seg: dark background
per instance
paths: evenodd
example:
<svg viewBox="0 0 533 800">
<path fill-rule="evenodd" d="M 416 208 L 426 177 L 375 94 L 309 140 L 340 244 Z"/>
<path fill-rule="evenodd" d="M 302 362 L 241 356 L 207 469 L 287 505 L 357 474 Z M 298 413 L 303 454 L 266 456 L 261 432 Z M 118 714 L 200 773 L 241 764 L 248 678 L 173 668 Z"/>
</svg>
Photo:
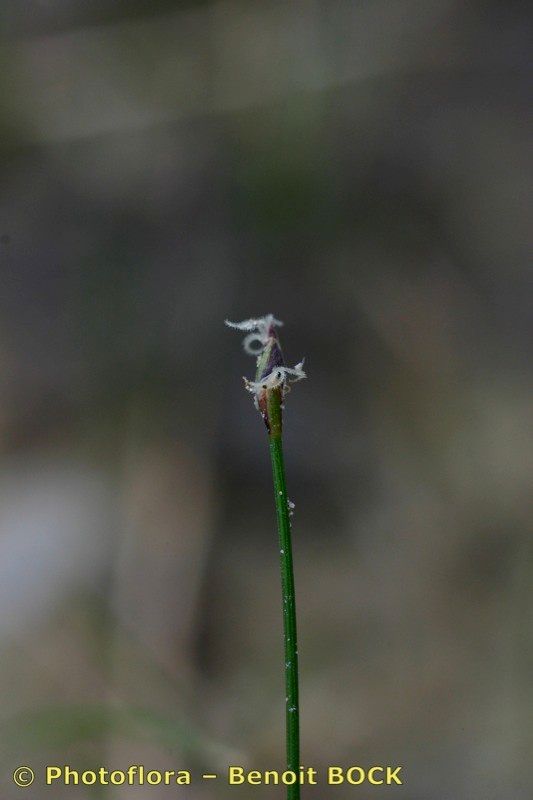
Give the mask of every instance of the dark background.
<svg viewBox="0 0 533 800">
<path fill-rule="evenodd" d="M 39 777 L 31 791 L 16 789 L 10 777 L 15 765 L 67 764 L 80 769 L 142 763 L 154 769 L 224 770 L 229 761 L 263 769 L 283 768 L 284 702 L 278 554 L 266 434 L 240 379 L 255 366 L 223 321 L 272 312 L 287 323 L 280 333 L 289 364 L 305 358 L 309 377 L 287 398 L 285 446 L 290 497 L 295 501 L 294 532 L 301 657 L 302 763 L 320 768 L 329 764 L 404 765 L 404 788 L 328 787 L 304 790 L 303 797 L 426 800 L 524 800 L 530 796 L 532 669 L 531 543 L 528 534 L 530 373 L 528 363 L 528 47 L 527 3 L 418 0 L 187 3 L 96 0 L 3 0 L 0 58 L 0 668 L 3 798 L 176 797 L 175 789 L 45 789 Z M 281 789 L 227 789 L 221 781 L 182 791 L 190 799 L 283 797 Z"/>
</svg>

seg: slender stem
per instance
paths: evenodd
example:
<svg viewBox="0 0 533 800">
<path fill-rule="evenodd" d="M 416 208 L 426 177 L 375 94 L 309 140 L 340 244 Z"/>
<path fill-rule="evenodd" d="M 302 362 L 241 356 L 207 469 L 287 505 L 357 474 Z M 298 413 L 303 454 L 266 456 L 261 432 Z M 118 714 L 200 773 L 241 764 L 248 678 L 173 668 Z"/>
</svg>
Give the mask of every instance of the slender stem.
<svg viewBox="0 0 533 800">
<path fill-rule="evenodd" d="M 300 759 L 299 748 L 299 702 L 298 679 L 298 657 L 295 594 L 289 509 L 285 477 L 282 443 L 281 418 L 281 394 L 278 390 L 268 391 L 267 405 L 270 424 L 269 443 L 273 475 L 280 553 L 284 638 L 286 698 L 286 747 L 287 769 L 293 771 L 299 776 Z M 287 786 L 287 800 L 300 800 L 300 785 L 297 783 Z"/>
</svg>

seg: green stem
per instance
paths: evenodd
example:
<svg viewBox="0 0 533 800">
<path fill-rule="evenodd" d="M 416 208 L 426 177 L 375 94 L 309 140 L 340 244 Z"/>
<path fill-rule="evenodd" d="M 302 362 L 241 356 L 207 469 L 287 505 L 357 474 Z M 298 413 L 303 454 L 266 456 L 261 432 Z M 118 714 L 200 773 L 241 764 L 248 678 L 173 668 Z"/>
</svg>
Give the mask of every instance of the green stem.
<svg viewBox="0 0 533 800">
<path fill-rule="evenodd" d="M 281 416 L 281 392 L 278 390 L 268 391 L 267 403 L 268 415 L 270 425 L 269 444 L 273 474 L 280 554 L 284 640 L 286 699 L 286 747 L 287 769 L 299 774 L 300 761 L 299 746 L 299 708 L 297 635 L 295 593 L 291 537 L 291 529 L 284 466 L 282 443 Z M 300 786 L 298 782 L 287 787 L 287 800 L 300 800 Z"/>
</svg>

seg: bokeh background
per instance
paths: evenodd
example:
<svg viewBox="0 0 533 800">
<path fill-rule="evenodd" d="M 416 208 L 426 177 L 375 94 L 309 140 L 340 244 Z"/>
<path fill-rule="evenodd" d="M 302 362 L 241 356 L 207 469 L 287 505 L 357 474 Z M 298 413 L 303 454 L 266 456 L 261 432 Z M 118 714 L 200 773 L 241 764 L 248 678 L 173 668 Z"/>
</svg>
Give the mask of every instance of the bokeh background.
<svg viewBox="0 0 533 800">
<path fill-rule="evenodd" d="M 426 800 L 524 800 L 530 796 L 533 691 L 532 546 L 528 533 L 528 405 L 532 387 L 528 361 L 528 47 L 527 3 L 438 0 L 164 2 L 160 0 L 2 0 L 0 139 L 0 654 L 1 798 L 172 798 L 177 789 L 97 789 L 86 787 L 18 790 L 10 779 L 15 765 L 60 763 L 84 770 L 101 765 L 223 771 L 228 761 L 262 769 L 283 767 L 284 702 L 278 554 L 266 434 L 240 379 L 254 366 L 223 321 L 272 312 L 286 322 L 281 339 L 290 364 L 305 356 L 309 379 L 295 388 L 287 402 L 285 440 L 290 497 L 295 501 L 294 533 L 300 636 L 303 764 L 322 768 L 330 764 L 403 764 L 404 788 L 336 787 L 303 790 L 303 797 Z M 192 800 L 232 797 L 282 798 L 282 789 L 228 789 L 221 781 L 182 790 Z"/>
</svg>

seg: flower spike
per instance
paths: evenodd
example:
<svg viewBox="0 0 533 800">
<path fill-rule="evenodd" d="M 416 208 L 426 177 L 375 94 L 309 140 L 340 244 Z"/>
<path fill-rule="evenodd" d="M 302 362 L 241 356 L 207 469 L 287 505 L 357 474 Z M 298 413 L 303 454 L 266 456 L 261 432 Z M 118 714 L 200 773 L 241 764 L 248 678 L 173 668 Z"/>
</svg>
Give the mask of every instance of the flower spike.
<svg viewBox="0 0 533 800">
<path fill-rule="evenodd" d="M 303 360 L 291 368 L 285 366 L 279 340 L 275 328 L 284 324 L 271 314 L 261 318 L 253 318 L 237 323 L 226 320 L 225 324 L 235 329 L 249 332 L 243 341 L 243 347 L 247 353 L 257 357 L 256 373 L 254 382 L 244 377 L 245 388 L 253 394 L 255 405 L 262 415 L 268 430 L 270 431 L 270 421 L 268 411 L 268 401 L 269 393 L 279 391 L 282 400 L 290 389 L 289 384 L 306 378 L 306 374 L 303 369 Z"/>
</svg>

